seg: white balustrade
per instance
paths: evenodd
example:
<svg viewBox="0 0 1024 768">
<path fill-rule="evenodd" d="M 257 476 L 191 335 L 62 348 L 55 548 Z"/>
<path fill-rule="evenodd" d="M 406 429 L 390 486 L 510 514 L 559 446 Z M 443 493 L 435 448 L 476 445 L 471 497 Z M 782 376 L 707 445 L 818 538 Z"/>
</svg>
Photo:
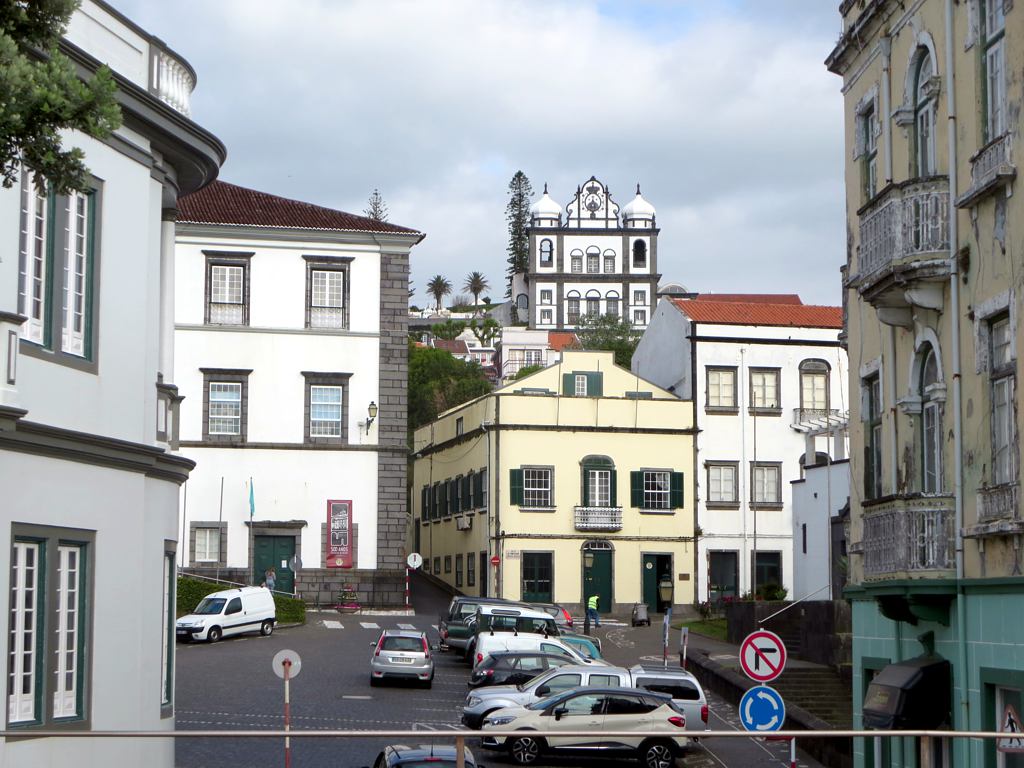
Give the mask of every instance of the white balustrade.
<svg viewBox="0 0 1024 768">
<path fill-rule="evenodd" d="M 948 190 L 941 189 L 941 183 L 929 182 L 891 191 L 877 207 L 862 216 L 860 225 L 859 274 L 861 278 L 872 275 L 898 261 L 915 255 L 946 252 L 949 246 L 948 207 Z"/>
<path fill-rule="evenodd" d="M 190 100 L 191 94 L 195 87 L 195 80 L 190 70 L 181 62 L 166 51 L 153 47 L 152 90 L 159 99 L 184 115 L 190 117 Z"/>
<path fill-rule="evenodd" d="M 611 531 L 622 530 L 622 507 L 608 507 L 576 506 L 575 511 L 575 530 L 590 530 Z"/>
</svg>

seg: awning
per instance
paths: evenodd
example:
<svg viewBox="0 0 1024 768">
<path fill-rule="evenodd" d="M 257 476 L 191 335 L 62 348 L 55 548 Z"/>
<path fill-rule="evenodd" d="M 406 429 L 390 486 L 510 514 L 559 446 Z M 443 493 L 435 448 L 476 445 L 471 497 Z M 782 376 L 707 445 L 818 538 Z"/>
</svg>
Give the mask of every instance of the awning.
<svg viewBox="0 0 1024 768">
<path fill-rule="evenodd" d="M 947 660 L 934 656 L 926 656 L 888 665 L 876 675 L 868 687 L 862 708 L 864 728 L 870 729 L 891 730 L 916 729 L 935 729 L 949 723 L 951 719 L 951 665 Z"/>
</svg>

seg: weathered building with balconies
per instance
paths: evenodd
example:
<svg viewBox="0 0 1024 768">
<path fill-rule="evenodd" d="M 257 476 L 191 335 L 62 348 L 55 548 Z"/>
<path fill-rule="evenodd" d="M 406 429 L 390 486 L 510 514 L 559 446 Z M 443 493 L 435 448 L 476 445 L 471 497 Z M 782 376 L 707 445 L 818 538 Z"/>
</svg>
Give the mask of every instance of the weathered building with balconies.
<svg viewBox="0 0 1024 768">
<path fill-rule="evenodd" d="M 414 434 L 413 516 L 409 547 L 423 555 L 425 569 L 464 593 L 579 606 L 594 593 L 600 597 L 600 611 L 627 611 L 634 602 L 645 602 L 654 610 L 660 607 L 658 584 L 668 577 L 674 586 L 674 605 L 692 605 L 698 576 L 693 508 L 694 448 L 693 404 L 615 365 L 612 352 L 563 351 L 556 363 L 445 413 Z"/>
<path fill-rule="evenodd" d="M 1024 635 L 1024 582 L 1020 547 L 1024 526 L 1019 505 L 1019 421 L 1016 395 L 1018 322 L 1021 300 L 1022 201 L 1015 191 L 1014 144 L 1019 143 L 1024 59 L 1024 12 L 1008 0 L 843 0 L 843 33 L 825 64 L 844 79 L 848 253 L 844 270 L 844 334 L 850 357 L 852 491 L 848 596 L 853 604 L 855 727 L 865 722 L 864 690 L 881 669 L 927 653 L 950 662 L 953 706 L 945 711 L 918 712 L 906 727 L 998 730 L 1011 710 L 1020 712 L 1024 667 L 1018 644 Z M 1004 766 L 993 743 L 958 741 L 933 746 L 915 739 L 879 740 L 855 745 L 856 765 Z"/>
</svg>

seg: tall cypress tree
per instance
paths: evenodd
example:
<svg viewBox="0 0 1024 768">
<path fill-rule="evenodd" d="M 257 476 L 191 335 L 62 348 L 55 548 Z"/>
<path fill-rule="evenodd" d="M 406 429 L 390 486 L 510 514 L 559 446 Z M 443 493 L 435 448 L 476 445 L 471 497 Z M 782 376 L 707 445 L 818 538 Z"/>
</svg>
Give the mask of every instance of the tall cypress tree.
<svg viewBox="0 0 1024 768">
<path fill-rule="evenodd" d="M 506 217 L 508 224 L 509 240 L 507 250 L 508 258 L 506 298 L 512 296 L 512 281 L 514 274 L 527 271 L 529 260 L 529 240 L 528 233 L 530 200 L 533 194 L 532 186 L 527 176 L 521 171 L 516 171 L 508 186 L 509 198 L 506 209 Z"/>
</svg>

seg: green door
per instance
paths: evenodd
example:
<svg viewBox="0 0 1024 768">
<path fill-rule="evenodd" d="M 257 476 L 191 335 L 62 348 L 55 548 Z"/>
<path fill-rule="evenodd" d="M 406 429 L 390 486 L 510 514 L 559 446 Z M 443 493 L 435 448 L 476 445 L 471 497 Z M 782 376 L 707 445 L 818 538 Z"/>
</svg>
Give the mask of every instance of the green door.
<svg viewBox="0 0 1024 768">
<path fill-rule="evenodd" d="M 527 602 L 552 603 L 552 553 L 546 552 L 522 552 L 522 599 Z"/>
<path fill-rule="evenodd" d="M 602 549 L 593 549 L 586 552 L 593 554 L 593 565 L 588 568 L 584 565 L 584 588 L 583 605 L 586 606 L 587 599 L 594 594 L 599 595 L 598 613 L 607 613 L 611 610 L 613 597 L 612 584 L 612 550 Z"/>
<path fill-rule="evenodd" d="M 254 537 L 254 566 L 253 583 L 260 584 L 264 582 L 264 574 L 269 567 L 275 567 L 275 591 L 292 593 L 294 589 L 294 574 L 291 568 L 291 562 L 295 552 L 296 545 L 294 536 L 280 536 L 258 535 Z"/>
<path fill-rule="evenodd" d="M 644 554 L 642 568 L 642 597 L 643 601 L 648 607 L 649 611 L 654 612 L 658 604 L 658 564 L 656 555 L 648 554 Z"/>
</svg>

